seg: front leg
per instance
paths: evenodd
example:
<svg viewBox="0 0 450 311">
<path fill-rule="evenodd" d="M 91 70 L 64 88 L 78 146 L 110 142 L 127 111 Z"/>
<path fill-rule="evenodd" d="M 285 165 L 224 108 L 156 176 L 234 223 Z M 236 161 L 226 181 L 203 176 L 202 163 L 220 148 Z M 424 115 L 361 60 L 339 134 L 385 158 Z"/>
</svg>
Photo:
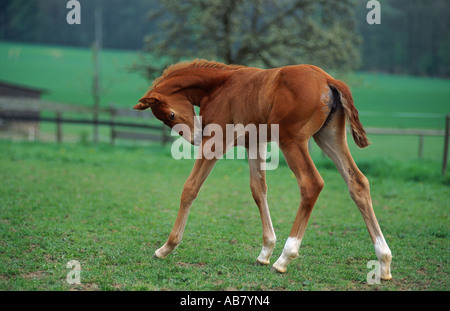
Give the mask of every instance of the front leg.
<svg viewBox="0 0 450 311">
<path fill-rule="evenodd" d="M 159 258 L 164 258 L 174 250 L 179 245 L 181 241 L 191 205 L 198 193 L 201 186 L 211 171 L 217 160 L 214 158 L 209 160 L 201 158 L 202 159 L 197 159 L 191 172 L 184 186 L 181 197 L 180 208 L 172 232 L 171 232 L 167 241 L 162 247 L 157 250 L 154 255 Z"/>
<path fill-rule="evenodd" d="M 267 200 L 267 190 L 265 168 L 265 155 L 266 147 L 265 145 L 261 147 L 260 151 L 265 153 L 261 156 L 258 152 L 256 159 L 252 159 L 249 155 L 250 185 L 253 198 L 258 207 L 260 214 L 262 223 L 263 235 L 263 247 L 261 252 L 257 259 L 257 263 L 264 265 L 268 265 L 271 256 L 276 244 L 276 236 L 273 227 L 269 211 Z"/>
</svg>

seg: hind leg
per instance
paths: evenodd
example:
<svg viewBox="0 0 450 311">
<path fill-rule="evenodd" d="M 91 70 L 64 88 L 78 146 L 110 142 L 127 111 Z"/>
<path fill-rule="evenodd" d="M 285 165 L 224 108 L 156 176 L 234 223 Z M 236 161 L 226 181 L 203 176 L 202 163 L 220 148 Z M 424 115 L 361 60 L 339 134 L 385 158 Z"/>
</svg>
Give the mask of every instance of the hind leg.
<svg viewBox="0 0 450 311">
<path fill-rule="evenodd" d="M 341 108 L 332 117 L 327 125 L 314 135 L 314 139 L 319 146 L 335 164 L 347 185 L 351 196 L 361 213 L 365 222 L 374 246 L 377 258 L 380 264 L 380 277 L 386 280 L 391 279 L 390 266 L 392 257 L 391 252 L 385 240 L 374 213 L 372 203 L 368 179 L 363 175 L 356 165 L 350 153 L 347 143 L 345 127 L 345 116 Z"/>
<path fill-rule="evenodd" d="M 307 144 L 307 140 L 301 141 L 294 141 L 287 144 L 281 144 L 280 147 L 290 168 L 296 177 L 301 193 L 301 201 L 292 228 L 281 255 L 272 267 L 280 273 L 284 273 L 289 263 L 298 256 L 299 249 L 307 224 L 316 201 L 324 185 L 324 181 L 317 170 L 309 154 Z"/>
</svg>

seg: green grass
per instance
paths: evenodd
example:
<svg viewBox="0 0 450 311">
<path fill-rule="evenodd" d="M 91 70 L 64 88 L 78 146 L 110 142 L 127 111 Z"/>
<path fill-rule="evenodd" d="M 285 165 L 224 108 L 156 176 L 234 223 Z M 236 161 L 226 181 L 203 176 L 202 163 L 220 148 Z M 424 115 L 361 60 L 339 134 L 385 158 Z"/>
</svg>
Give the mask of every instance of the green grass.
<svg viewBox="0 0 450 311">
<path fill-rule="evenodd" d="M 89 106 L 93 104 L 92 86 L 93 72 L 93 49 L 56 46 L 25 44 L 0 42 L 0 80 L 27 86 L 44 89 L 49 92 L 42 97 L 49 100 Z M 101 106 L 108 107 L 111 102 L 119 106 L 132 107 L 148 88 L 149 82 L 136 72 L 130 72 L 131 67 L 138 62 L 139 57 L 137 51 L 126 51 L 104 50 L 101 55 L 101 73 L 102 83 Z"/>
<path fill-rule="evenodd" d="M 360 73 L 346 79 L 350 84 L 354 98 L 355 104 L 361 115 L 361 121 L 365 126 L 370 127 L 409 128 L 419 128 L 442 129 L 445 127 L 445 115 L 450 113 L 450 80 L 428 78 L 422 77 L 400 76 L 383 74 L 365 73 Z"/>
<path fill-rule="evenodd" d="M 0 141 L 0 175 L 2 182 L 0 192 L 0 290 L 67 290 L 71 289 L 134 290 L 449 290 L 448 248 L 449 228 L 448 212 L 450 201 L 449 178 L 440 177 L 438 161 L 405 161 L 371 158 L 356 158 L 370 180 L 375 211 L 393 254 L 392 272 L 394 279 L 377 285 L 367 285 L 367 262 L 376 258 L 362 218 L 349 196 L 344 182 L 328 160 L 315 155 L 315 160 L 326 184 L 313 212 L 297 259 L 290 264 L 285 275 L 272 272 L 270 268 L 253 265 L 261 249 L 262 237 L 260 218 L 249 189 L 248 165 L 245 160 L 221 160 L 206 182 L 192 208 L 182 244 L 165 261 L 152 258 L 153 252 L 165 242 L 175 219 L 183 184 L 193 164 L 193 160 L 173 160 L 168 147 L 121 147 Z M 269 204 L 278 241 L 271 263 L 279 256 L 294 219 L 299 200 L 298 186 L 289 169 L 283 164 L 276 170 L 267 172 Z M 81 285 L 69 285 L 66 281 L 69 260 L 78 260 L 81 265 Z"/>
</svg>

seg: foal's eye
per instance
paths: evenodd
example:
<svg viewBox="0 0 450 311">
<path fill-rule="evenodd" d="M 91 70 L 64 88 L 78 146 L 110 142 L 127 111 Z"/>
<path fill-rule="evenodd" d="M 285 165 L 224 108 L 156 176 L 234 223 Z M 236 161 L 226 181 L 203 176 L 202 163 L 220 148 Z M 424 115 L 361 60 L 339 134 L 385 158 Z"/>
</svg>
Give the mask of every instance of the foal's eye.
<svg viewBox="0 0 450 311">
<path fill-rule="evenodd" d="M 175 116 L 174 112 L 171 112 L 169 116 L 170 119 L 173 120 L 174 120 Z"/>
</svg>

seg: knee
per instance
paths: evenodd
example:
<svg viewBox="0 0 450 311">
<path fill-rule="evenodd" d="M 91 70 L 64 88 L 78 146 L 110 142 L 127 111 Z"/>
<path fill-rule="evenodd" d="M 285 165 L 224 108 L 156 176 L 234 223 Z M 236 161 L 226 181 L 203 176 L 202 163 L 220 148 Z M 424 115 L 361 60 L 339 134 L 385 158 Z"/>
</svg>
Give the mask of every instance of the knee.
<svg viewBox="0 0 450 311">
<path fill-rule="evenodd" d="M 314 179 L 311 179 L 307 182 L 301 185 L 301 192 L 302 200 L 310 201 L 315 202 L 315 201 L 324 187 L 324 182 L 322 178 L 318 178 Z"/>
<path fill-rule="evenodd" d="M 192 202 L 196 198 L 198 194 L 198 190 L 193 188 L 192 186 L 188 185 L 185 184 L 183 190 L 181 200 L 184 202 Z"/>
<path fill-rule="evenodd" d="M 263 197 L 267 192 L 267 188 L 268 189 L 266 184 L 264 181 L 256 182 L 251 181 L 250 183 L 250 187 L 253 198 L 257 204 L 260 204 Z"/>
<path fill-rule="evenodd" d="M 319 179 L 316 179 L 314 187 L 315 187 L 315 190 L 319 195 L 320 193 L 323 189 L 325 184 L 323 179 L 321 178 L 317 178 Z"/>
</svg>

